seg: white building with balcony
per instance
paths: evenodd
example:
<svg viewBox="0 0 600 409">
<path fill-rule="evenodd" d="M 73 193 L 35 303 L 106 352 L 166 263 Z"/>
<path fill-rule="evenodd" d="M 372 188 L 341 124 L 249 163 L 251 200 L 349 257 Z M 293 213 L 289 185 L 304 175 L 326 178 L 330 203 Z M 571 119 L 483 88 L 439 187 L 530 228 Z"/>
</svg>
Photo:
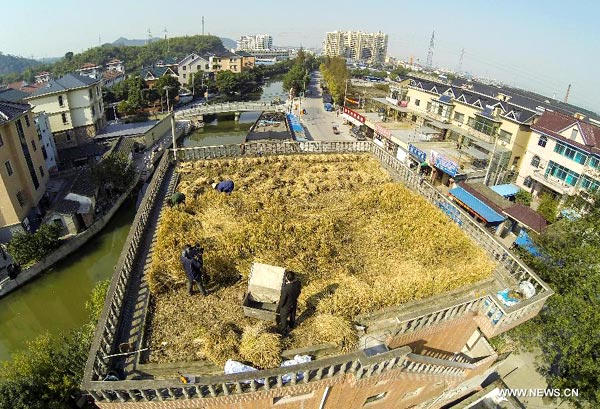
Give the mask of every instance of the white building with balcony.
<svg viewBox="0 0 600 409">
<path fill-rule="evenodd" d="M 579 195 L 586 197 L 589 193 L 597 191 L 600 186 L 600 127 L 589 124 L 578 117 L 570 116 L 555 112 L 546 111 L 531 127 L 532 132 L 516 183 L 536 196 L 546 192 L 558 199 L 563 200 L 570 196 Z"/>
</svg>

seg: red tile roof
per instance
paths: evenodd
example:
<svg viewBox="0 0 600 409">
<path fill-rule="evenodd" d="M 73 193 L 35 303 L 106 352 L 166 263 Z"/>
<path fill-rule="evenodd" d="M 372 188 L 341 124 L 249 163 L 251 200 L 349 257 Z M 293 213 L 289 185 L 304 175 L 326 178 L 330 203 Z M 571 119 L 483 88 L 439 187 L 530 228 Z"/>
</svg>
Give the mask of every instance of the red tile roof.
<svg viewBox="0 0 600 409">
<path fill-rule="evenodd" d="M 98 67 L 97 65 L 90 63 L 85 63 L 78 69 L 82 70 L 85 69 L 89 69 Z"/>
<path fill-rule="evenodd" d="M 577 118 L 556 112 L 545 111 L 530 129 L 540 132 L 560 140 L 566 141 L 589 151 L 600 151 L 600 127 L 595 126 L 577 119 Z M 581 135 L 584 141 L 583 145 L 567 138 L 558 133 L 575 124 L 578 124 L 581 131 Z"/>
</svg>

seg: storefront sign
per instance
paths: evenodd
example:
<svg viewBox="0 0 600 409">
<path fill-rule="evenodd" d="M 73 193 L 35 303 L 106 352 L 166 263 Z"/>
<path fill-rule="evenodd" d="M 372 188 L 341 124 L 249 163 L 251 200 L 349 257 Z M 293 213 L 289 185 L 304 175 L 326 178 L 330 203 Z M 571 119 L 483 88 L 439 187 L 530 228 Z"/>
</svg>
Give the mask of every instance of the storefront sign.
<svg viewBox="0 0 600 409">
<path fill-rule="evenodd" d="M 459 166 L 454 162 L 448 159 L 436 152 L 436 151 L 432 150 L 431 153 L 430 163 L 434 165 L 437 168 L 441 170 L 449 175 L 453 177 L 459 173 Z"/>
<path fill-rule="evenodd" d="M 343 107 L 343 113 L 346 114 L 362 123 L 363 125 L 365 122 L 365 117 L 354 111 L 346 107 Z"/>
<path fill-rule="evenodd" d="M 409 154 L 419 160 L 419 162 L 424 162 L 426 159 L 426 153 L 422 151 L 413 145 L 409 143 Z"/>
<path fill-rule="evenodd" d="M 381 126 L 382 125 L 375 124 L 375 132 L 382 136 L 388 138 L 386 139 L 391 139 L 391 131 L 388 129 Z"/>
</svg>

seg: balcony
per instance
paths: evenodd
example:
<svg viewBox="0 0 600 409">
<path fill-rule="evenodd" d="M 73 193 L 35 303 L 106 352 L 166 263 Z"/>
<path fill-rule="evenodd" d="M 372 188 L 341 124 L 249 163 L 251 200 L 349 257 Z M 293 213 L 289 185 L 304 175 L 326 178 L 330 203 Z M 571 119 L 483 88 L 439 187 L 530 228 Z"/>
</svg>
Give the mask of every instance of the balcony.
<svg viewBox="0 0 600 409">
<path fill-rule="evenodd" d="M 467 131 L 469 135 L 474 137 L 487 143 L 493 144 L 494 142 L 495 137 L 493 135 L 489 135 L 474 128 L 469 124 L 468 128 L 467 126 Z"/>
<path fill-rule="evenodd" d="M 563 195 L 574 195 L 576 192 L 576 188 L 553 176 L 545 175 L 543 169 L 536 169 L 531 176 L 531 178 L 553 190 Z"/>
<path fill-rule="evenodd" d="M 428 117 L 437 121 L 448 124 L 450 123 L 450 118 L 448 117 L 443 116 L 436 113 L 430 112 L 428 110 L 427 115 Z"/>
</svg>

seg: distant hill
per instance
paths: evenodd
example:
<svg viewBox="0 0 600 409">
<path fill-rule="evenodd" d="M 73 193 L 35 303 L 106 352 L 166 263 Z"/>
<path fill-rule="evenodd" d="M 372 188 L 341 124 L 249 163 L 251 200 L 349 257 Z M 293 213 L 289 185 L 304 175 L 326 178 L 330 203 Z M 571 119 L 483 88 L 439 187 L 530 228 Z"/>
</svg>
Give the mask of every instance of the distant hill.
<svg viewBox="0 0 600 409">
<path fill-rule="evenodd" d="M 151 42 L 155 42 L 161 40 L 161 38 L 155 37 L 151 38 L 150 40 L 146 39 L 129 39 L 122 37 L 121 37 L 109 44 L 123 46 L 142 46 L 146 45 L 149 41 Z"/>
<path fill-rule="evenodd" d="M 222 38 L 221 36 L 220 40 L 222 41 L 224 47 L 229 50 L 233 48 L 237 48 L 237 42 L 234 40 L 227 38 Z"/>
<path fill-rule="evenodd" d="M 28 68 L 37 66 L 42 64 L 40 62 L 35 60 L 6 54 L 0 53 L 0 75 L 15 73 L 20 73 Z"/>
</svg>

